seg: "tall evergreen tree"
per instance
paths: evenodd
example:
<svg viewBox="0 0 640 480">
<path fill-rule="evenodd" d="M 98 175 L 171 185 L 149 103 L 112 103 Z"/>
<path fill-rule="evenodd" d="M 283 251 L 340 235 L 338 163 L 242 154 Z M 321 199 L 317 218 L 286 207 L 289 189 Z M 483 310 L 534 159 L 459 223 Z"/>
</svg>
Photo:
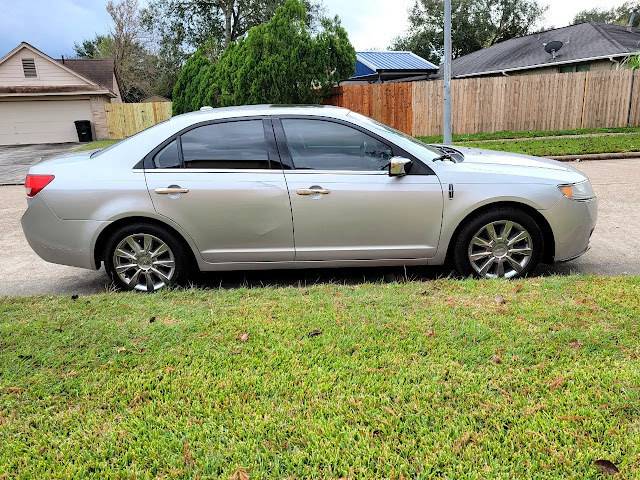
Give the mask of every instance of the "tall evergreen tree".
<svg viewBox="0 0 640 480">
<path fill-rule="evenodd" d="M 267 103 L 319 103 L 332 86 L 353 74 L 355 66 L 355 52 L 337 17 L 333 19 L 323 19 L 317 33 L 309 27 L 306 5 L 298 0 L 288 0 L 285 4 L 279 7 L 269 22 L 250 29 L 247 36 L 229 44 L 217 63 L 212 63 L 201 48 L 188 60 L 180 75 L 174 91 L 174 114 L 194 110 L 204 105 L 221 106 Z"/>
</svg>

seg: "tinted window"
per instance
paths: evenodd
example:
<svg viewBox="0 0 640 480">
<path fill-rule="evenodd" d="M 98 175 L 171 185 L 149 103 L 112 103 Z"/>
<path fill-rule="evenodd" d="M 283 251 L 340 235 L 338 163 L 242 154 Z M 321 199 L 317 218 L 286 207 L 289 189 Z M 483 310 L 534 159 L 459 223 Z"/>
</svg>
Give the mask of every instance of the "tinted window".
<svg viewBox="0 0 640 480">
<path fill-rule="evenodd" d="M 269 168 L 269 164 L 262 119 L 211 124 L 196 128 L 185 133 L 181 137 L 183 156 L 186 168 L 199 168 L 234 169 L 238 168 L 249 169 L 264 169 Z"/>
<path fill-rule="evenodd" d="M 393 155 L 390 147 L 372 137 L 346 125 L 319 120 L 283 119 L 282 122 L 291 156 L 296 169 L 334 170 L 377 171 L 385 169 Z"/>
<path fill-rule="evenodd" d="M 161 151 L 156 154 L 153 161 L 156 168 L 167 168 L 176 167 L 180 166 L 180 162 L 178 152 L 177 143 L 176 139 L 163 148 Z"/>
</svg>

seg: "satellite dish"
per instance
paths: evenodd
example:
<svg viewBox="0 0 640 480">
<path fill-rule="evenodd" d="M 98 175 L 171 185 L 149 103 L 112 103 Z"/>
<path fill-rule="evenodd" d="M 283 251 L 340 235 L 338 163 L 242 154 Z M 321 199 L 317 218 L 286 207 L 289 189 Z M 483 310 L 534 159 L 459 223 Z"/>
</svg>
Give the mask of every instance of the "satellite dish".
<svg viewBox="0 0 640 480">
<path fill-rule="evenodd" d="M 544 48 L 547 53 L 551 54 L 553 59 L 555 59 L 555 54 L 562 48 L 563 44 L 563 42 L 559 41 L 551 41 L 553 42 L 546 43 L 544 44 Z"/>
</svg>

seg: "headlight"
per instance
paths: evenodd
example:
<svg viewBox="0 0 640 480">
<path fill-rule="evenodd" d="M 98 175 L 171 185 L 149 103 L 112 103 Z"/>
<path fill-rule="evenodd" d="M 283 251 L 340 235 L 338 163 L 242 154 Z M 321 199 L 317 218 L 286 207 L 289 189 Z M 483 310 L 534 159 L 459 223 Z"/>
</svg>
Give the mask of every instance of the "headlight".
<svg viewBox="0 0 640 480">
<path fill-rule="evenodd" d="M 562 193 L 562 194 L 571 199 L 576 200 L 588 200 L 595 197 L 594 191 L 588 179 L 578 183 L 565 185 L 558 185 L 558 187 Z"/>
</svg>

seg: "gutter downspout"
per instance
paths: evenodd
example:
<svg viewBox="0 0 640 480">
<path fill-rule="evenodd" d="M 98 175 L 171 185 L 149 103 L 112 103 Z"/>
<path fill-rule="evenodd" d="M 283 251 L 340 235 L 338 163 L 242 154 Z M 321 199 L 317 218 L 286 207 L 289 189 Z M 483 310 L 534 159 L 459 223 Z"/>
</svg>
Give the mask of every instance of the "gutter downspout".
<svg viewBox="0 0 640 480">
<path fill-rule="evenodd" d="M 609 57 L 609 60 L 614 63 L 616 64 L 616 66 L 615 71 L 620 70 L 620 62 L 619 60 L 615 60 L 614 57 Z"/>
</svg>

